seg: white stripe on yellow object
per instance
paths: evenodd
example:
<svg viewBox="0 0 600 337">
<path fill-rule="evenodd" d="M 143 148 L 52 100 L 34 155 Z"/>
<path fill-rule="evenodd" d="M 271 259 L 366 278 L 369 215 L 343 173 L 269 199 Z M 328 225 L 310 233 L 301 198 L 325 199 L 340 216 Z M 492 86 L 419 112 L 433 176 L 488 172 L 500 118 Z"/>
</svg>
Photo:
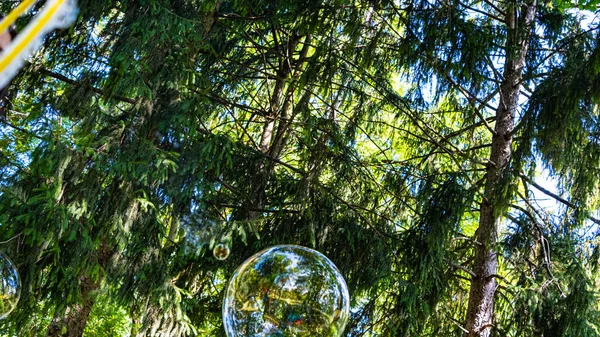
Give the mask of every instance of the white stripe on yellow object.
<svg viewBox="0 0 600 337">
<path fill-rule="evenodd" d="M 27 11 L 37 0 L 25 0 L 16 8 L 5 17 L 0 23 L 0 32 L 6 31 L 11 25 L 15 23 L 17 19 Z"/>
<path fill-rule="evenodd" d="M 29 54 L 35 51 L 41 42 L 43 36 L 56 28 L 68 27 L 75 20 L 77 11 L 75 4 L 76 0 L 48 0 L 42 11 L 16 38 L 0 55 L 0 88 L 4 87 L 23 65 L 25 57 Z M 34 0 L 25 0 L 3 20 L 0 24 L 0 32 L 5 31 L 1 29 L 4 25 L 7 29 L 21 15 L 37 1 Z"/>
</svg>

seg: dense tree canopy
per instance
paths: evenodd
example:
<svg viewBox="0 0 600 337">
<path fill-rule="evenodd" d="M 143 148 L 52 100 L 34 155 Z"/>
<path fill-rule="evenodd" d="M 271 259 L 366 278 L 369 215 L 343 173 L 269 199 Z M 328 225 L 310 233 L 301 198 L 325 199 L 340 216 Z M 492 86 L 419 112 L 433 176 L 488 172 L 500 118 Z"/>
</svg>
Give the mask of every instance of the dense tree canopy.
<svg viewBox="0 0 600 337">
<path fill-rule="evenodd" d="M 22 278 L 23 293 L 17 309 L 0 324 L 0 336 L 224 336 L 221 318 L 222 289 L 237 265 L 262 248 L 285 243 L 300 244 L 321 251 L 337 265 L 350 287 L 352 316 L 343 336 L 600 336 L 599 273 L 600 225 L 600 51 L 597 20 L 589 20 L 597 2 L 517 0 L 428 1 L 424 0 L 233 0 L 79 0 L 80 14 L 73 28 L 54 32 L 10 85 L 0 120 L 0 249 L 12 257 Z M 231 256 L 222 262 L 214 258 L 211 250 L 218 242 L 231 246 Z M 42 2 L 16 25 L 22 29 L 42 6 Z M 2 1 L 0 12 L 9 12 L 19 1 Z"/>
</svg>

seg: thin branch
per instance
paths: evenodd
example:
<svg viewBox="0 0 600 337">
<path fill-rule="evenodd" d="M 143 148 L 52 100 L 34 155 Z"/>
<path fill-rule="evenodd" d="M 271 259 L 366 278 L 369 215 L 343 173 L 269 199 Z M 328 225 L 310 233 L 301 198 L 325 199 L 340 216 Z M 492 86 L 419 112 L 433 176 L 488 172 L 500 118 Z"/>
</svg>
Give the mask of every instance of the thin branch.
<svg viewBox="0 0 600 337">
<path fill-rule="evenodd" d="M 507 15 L 505 13 L 505 12 L 491 2 L 492 1 L 487 0 L 483 0 L 483 1 L 495 10 L 500 14 L 503 16 Z"/>
<path fill-rule="evenodd" d="M 569 43 L 583 36 L 600 28 L 600 24 L 595 27 L 582 32 L 571 37 L 566 38 L 556 45 L 556 51 L 550 53 L 545 57 L 536 65 L 531 69 L 533 69 L 537 68 L 541 66 L 549 59 L 561 50 Z"/>
<path fill-rule="evenodd" d="M 17 126 L 9 122 L 8 121 L 6 118 L 0 118 L 0 122 L 5 125 L 10 127 L 16 130 L 21 132 L 38 139 L 41 140 L 43 140 L 43 138 L 27 130 Z"/>
<path fill-rule="evenodd" d="M 134 99 L 123 96 L 117 95 L 112 95 L 108 96 L 106 92 L 98 88 L 88 85 L 86 86 L 93 92 L 102 96 L 107 97 L 123 102 L 131 104 L 135 104 L 138 102 Z M 44 68 L 40 68 L 38 71 L 42 74 L 72 85 L 82 85 L 82 84 L 63 75 L 58 73 L 56 73 Z"/>
<path fill-rule="evenodd" d="M 474 272 L 463 266 L 452 262 L 448 263 L 453 267 L 462 271 L 463 271 L 468 274 L 474 278 L 478 277 L 477 276 Z"/>
<path fill-rule="evenodd" d="M 285 209 L 275 209 L 255 208 L 242 206 L 238 205 L 230 204 L 226 204 L 207 202 L 207 203 L 217 207 L 229 208 L 240 209 L 256 212 L 273 213 L 278 213 L 282 212 L 289 213 L 301 213 L 301 212 L 297 210 Z"/>
<path fill-rule="evenodd" d="M 576 210 L 580 210 L 580 207 L 550 191 L 534 182 L 534 181 L 525 175 L 523 174 L 518 175 L 525 180 L 528 183 L 543 193 L 551 197 L 565 205 Z M 600 224 L 600 219 L 596 218 L 592 216 L 588 216 L 589 219 L 597 224 Z"/>
<path fill-rule="evenodd" d="M 548 273 L 550 277 L 550 281 L 554 282 L 561 294 L 561 297 L 565 298 L 565 295 L 560 284 L 553 274 L 551 268 L 551 253 L 548 240 L 545 237 L 541 227 L 536 218 L 528 211 L 524 209 L 517 205 L 510 205 L 514 208 L 519 210 L 528 216 L 532 221 L 537 230 L 539 237 L 536 239 L 540 242 L 542 251 L 544 256 L 544 261 L 543 265 Z M 532 209 L 543 221 L 544 219 L 538 212 L 534 206 L 530 203 L 526 196 L 524 196 L 519 192 L 517 190 L 517 194 L 523 199 L 530 209 Z M 527 178 L 523 177 L 522 177 L 525 187 L 527 196 L 528 195 L 528 190 L 525 184 Z M 518 222 L 512 219 L 514 222 Z"/>
<path fill-rule="evenodd" d="M 459 321 L 450 316 L 448 316 L 448 317 L 452 323 L 453 323 L 460 329 L 465 333 L 469 333 L 469 330 L 468 330 L 461 325 L 463 324 Z"/>
<path fill-rule="evenodd" d="M 463 2 L 458 2 L 460 5 L 470 10 L 488 17 L 502 23 L 505 23 L 505 20 L 497 16 L 490 13 L 470 6 L 462 3 Z"/>
<path fill-rule="evenodd" d="M 15 239 L 19 237 L 23 234 L 23 232 L 19 232 L 19 233 L 9 239 L 5 241 L 0 241 L 0 245 L 6 244 Z"/>
<path fill-rule="evenodd" d="M 480 101 L 476 96 L 470 93 L 452 78 L 448 74 L 444 74 L 447 80 L 453 85 L 466 97 L 468 102 L 472 107 L 474 111 L 492 135 L 497 135 L 496 131 L 491 126 L 481 112 L 479 107 L 475 106 L 473 102 L 475 100 L 481 102 L 481 105 L 487 105 L 487 102 Z"/>
</svg>

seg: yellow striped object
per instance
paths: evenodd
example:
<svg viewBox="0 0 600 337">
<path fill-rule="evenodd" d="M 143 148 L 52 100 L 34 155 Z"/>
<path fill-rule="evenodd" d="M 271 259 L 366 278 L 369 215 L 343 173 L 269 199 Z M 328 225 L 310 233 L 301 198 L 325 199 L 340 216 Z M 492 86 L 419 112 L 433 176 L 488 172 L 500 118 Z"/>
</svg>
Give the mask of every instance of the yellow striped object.
<svg viewBox="0 0 600 337">
<path fill-rule="evenodd" d="M 57 28 L 63 28 L 67 27 L 73 23 L 76 17 L 77 12 L 76 5 L 76 0 L 48 0 L 42 10 L 35 18 L 15 39 L 0 55 L 0 88 L 4 87 L 23 65 L 27 56 L 38 48 L 41 43 L 43 36 Z M 35 0 L 25 0 L 0 22 L 0 33 L 7 29 L 37 1 Z"/>
<path fill-rule="evenodd" d="M 22 16 L 34 3 L 35 5 L 36 0 L 25 0 L 16 8 L 5 17 L 0 23 L 0 32 L 4 32 L 13 24 L 14 24 L 18 17 Z"/>
</svg>

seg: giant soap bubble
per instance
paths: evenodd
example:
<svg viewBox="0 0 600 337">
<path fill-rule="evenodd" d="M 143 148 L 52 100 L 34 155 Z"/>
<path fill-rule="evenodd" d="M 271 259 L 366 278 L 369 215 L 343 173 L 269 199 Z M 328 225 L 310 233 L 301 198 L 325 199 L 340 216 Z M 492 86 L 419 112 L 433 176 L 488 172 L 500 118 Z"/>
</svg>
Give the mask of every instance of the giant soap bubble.
<svg viewBox="0 0 600 337">
<path fill-rule="evenodd" d="M 20 297 L 20 282 L 17 270 L 11 260 L 0 251 L 0 319 L 5 318 L 16 306 Z"/>
<path fill-rule="evenodd" d="M 337 337 L 342 334 L 349 314 L 349 295 L 347 286 L 341 274 L 330 260 L 317 251 L 303 247 L 291 245 L 280 245 L 261 251 L 244 262 L 234 273 L 226 290 L 223 306 L 223 318 L 225 330 L 228 337 L 250 336 L 255 337 Z"/>
</svg>

